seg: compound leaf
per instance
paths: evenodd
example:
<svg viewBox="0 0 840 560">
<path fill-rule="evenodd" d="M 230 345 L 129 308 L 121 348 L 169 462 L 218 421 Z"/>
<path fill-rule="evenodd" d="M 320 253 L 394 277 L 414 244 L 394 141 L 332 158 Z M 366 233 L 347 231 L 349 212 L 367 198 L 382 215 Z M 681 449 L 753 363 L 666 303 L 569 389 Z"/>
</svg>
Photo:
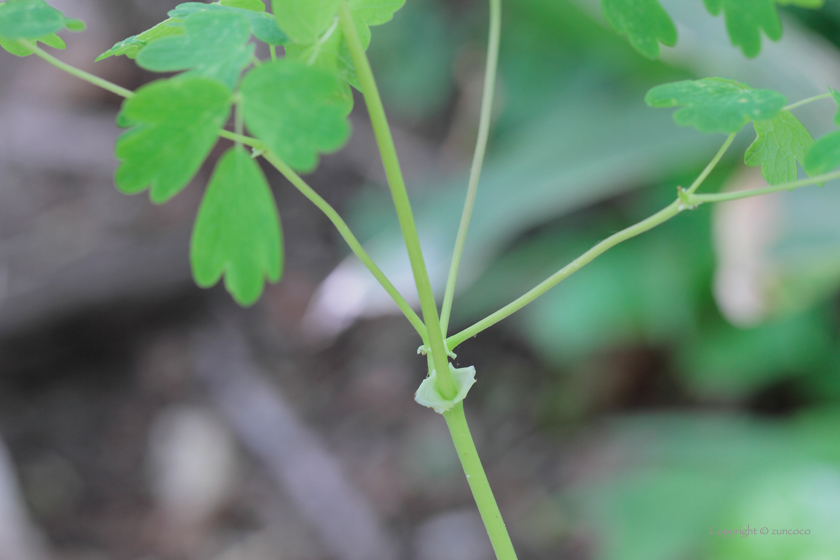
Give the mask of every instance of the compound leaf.
<svg viewBox="0 0 840 560">
<path fill-rule="evenodd" d="M 195 13 L 204 12 L 237 14 L 244 17 L 248 20 L 252 33 L 260 40 L 272 45 L 282 45 L 288 43 L 288 38 L 278 26 L 274 16 L 265 12 L 265 5 L 259 0 L 255 2 L 235 1 L 207 4 L 200 2 L 189 2 L 179 5 L 167 14 L 172 18 L 185 18 Z M 235 4 L 242 4 L 249 7 L 243 7 Z M 256 9 L 261 6 L 262 10 Z"/>
<path fill-rule="evenodd" d="M 273 152 L 298 171 L 307 172 L 316 168 L 319 154 L 335 151 L 342 146 L 349 136 L 350 128 L 346 118 L 352 106 L 342 94 L 341 82 L 335 74 L 294 61 L 278 60 L 251 70 L 242 81 L 240 92 L 242 97 L 241 106 L 245 122 L 249 130 Z"/>
<path fill-rule="evenodd" d="M 806 154 L 814 143 L 813 137 L 797 118 L 788 111 L 784 111 L 771 119 L 755 121 L 754 126 L 757 137 L 745 154 L 745 163 L 750 166 L 761 166 L 762 175 L 770 185 L 775 185 L 796 180 L 797 176 L 797 161 L 804 165 Z"/>
<path fill-rule="evenodd" d="M 159 72 L 191 70 L 200 75 L 221 80 L 233 89 L 242 71 L 250 62 L 254 52 L 254 45 L 247 44 L 251 35 L 249 21 L 240 14 L 226 10 L 219 12 L 199 12 L 188 15 L 183 21 L 185 35 L 166 37 L 153 42 L 141 50 L 137 57 L 138 65 L 148 70 Z"/>
<path fill-rule="evenodd" d="M 658 0 L 601 0 L 601 6 L 605 17 L 610 24 L 619 34 L 627 36 L 632 46 L 647 58 L 654 59 L 658 58 L 660 53 L 659 43 L 672 47 L 677 44 L 677 31 L 672 19 L 662 7 Z"/>
<path fill-rule="evenodd" d="M 218 163 L 200 206 L 192 235 L 190 257 L 194 279 L 200 287 L 214 286 L 224 275 L 226 289 L 240 305 L 247 306 L 256 302 L 262 293 L 265 281 L 278 282 L 282 272 L 283 254 L 280 222 L 274 199 L 260 167 L 241 146 L 236 146 L 225 153 Z"/>
<path fill-rule="evenodd" d="M 816 175 L 829 172 L 840 166 L 840 129 L 821 137 L 812 147 L 809 151 L 805 159 L 805 168 L 808 173 L 812 175 Z"/>
<path fill-rule="evenodd" d="M 765 33 L 767 37 L 774 41 L 780 39 L 782 34 L 782 28 L 776 7 L 776 0 L 703 0 L 707 9 L 712 15 L 718 15 L 721 11 L 725 11 L 726 28 L 733 44 L 741 49 L 745 56 L 752 58 L 758 55 L 761 49 L 761 31 Z"/>
<path fill-rule="evenodd" d="M 757 90 L 736 81 L 722 78 L 706 78 L 694 81 L 688 80 L 658 86 L 650 90 L 646 96 L 645 101 L 651 107 L 684 107 L 674 113 L 674 121 L 681 126 L 692 126 L 702 132 L 719 132 L 730 133 L 739 131 L 747 122 L 770 119 L 777 115 L 787 102 L 786 96 L 770 90 Z"/>
<path fill-rule="evenodd" d="M 119 189 L 128 194 L 134 194 L 149 188 L 151 200 L 156 203 L 163 203 L 179 192 L 195 174 L 216 143 L 218 133 L 227 121 L 232 103 L 232 94 L 224 84 L 215 80 L 197 76 L 184 76 L 173 79 L 157 81 L 139 89 L 135 96 L 125 102 L 118 120 L 124 126 L 133 127 L 118 139 L 115 154 L 122 162 L 116 173 L 116 182 Z"/>
<path fill-rule="evenodd" d="M 128 38 L 115 44 L 112 48 L 98 56 L 95 61 L 103 60 L 111 57 L 124 55 L 131 59 L 135 59 L 141 50 L 151 42 L 166 37 L 184 35 L 184 30 L 180 20 L 170 18 L 139 34 Z"/>
<path fill-rule="evenodd" d="M 83 22 L 76 19 L 66 18 L 62 12 L 52 7 L 45 0 L 8 0 L 0 4 L 0 36 L 7 40 L 18 39 L 40 39 L 65 28 L 74 31 L 82 31 L 85 27 Z"/>
</svg>

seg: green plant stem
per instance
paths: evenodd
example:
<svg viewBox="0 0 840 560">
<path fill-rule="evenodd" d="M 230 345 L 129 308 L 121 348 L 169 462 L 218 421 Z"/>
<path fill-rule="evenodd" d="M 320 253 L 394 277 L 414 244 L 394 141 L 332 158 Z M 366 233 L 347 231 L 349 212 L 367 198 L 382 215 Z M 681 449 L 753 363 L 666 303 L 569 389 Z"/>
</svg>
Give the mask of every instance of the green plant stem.
<svg viewBox="0 0 840 560">
<path fill-rule="evenodd" d="M 713 158 L 710 162 L 693 183 L 685 192 L 688 195 L 695 193 L 699 186 L 703 183 L 718 164 L 736 137 L 737 133 L 731 133 Z"/>
<path fill-rule="evenodd" d="M 410 261 L 429 341 L 429 346 L 437 375 L 439 393 L 446 398 L 453 398 L 457 393 L 457 388 L 449 370 L 448 354 L 441 331 L 437 307 L 422 252 L 420 241 L 400 165 L 384 109 L 373 74 L 346 0 L 342 0 L 339 13 L 340 25 L 356 69 L 378 145 Z"/>
<path fill-rule="evenodd" d="M 781 110 L 785 111 L 789 111 L 812 102 L 832 97 L 833 96 L 829 93 L 814 96 L 786 106 Z"/>
<path fill-rule="evenodd" d="M 470 174 L 468 191 L 458 232 L 447 281 L 440 319 L 442 334 L 446 336 L 448 328 L 460 264 L 473 211 L 479 182 L 484 161 L 492 119 L 495 87 L 501 31 L 502 11 L 501 0 L 490 0 L 490 26 L 483 95 L 480 116 L 478 137 Z"/>
<path fill-rule="evenodd" d="M 428 344 L 427 328 L 416 313 L 366 252 L 339 214 L 293 170 L 281 159 L 269 151 L 263 151 L 262 156 L 292 183 L 296 188 L 328 217 L 354 253 L 375 277 L 396 303 L 423 340 L 424 344 Z M 256 146 L 248 144 L 260 150 L 260 143 L 255 141 Z M 236 140 L 244 140 L 241 138 L 230 138 Z M 226 136 L 240 136 L 231 134 Z"/>
<path fill-rule="evenodd" d="M 471 490 L 498 560 L 516 560 L 516 555 L 499 509 L 481 463 L 465 417 L 463 402 L 459 402 L 456 406 L 444 414 L 454 444 Z"/>
<path fill-rule="evenodd" d="M 695 194 L 687 200 L 693 204 L 698 204 L 730 201 L 784 191 L 789 191 L 808 186 L 826 182 L 827 181 L 840 178 L 840 171 L 832 172 L 796 181 L 765 187 L 733 192 L 710 194 Z"/>
<path fill-rule="evenodd" d="M 276 47 L 273 45 L 269 45 L 271 57 L 272 61 L 276 61 L 277 59 Z"/>
<path fill-rule="evenodd" d="M 506 306 L 464 330 L 447 339 L 448 346 L 453 349 L 468 339 L 518 311 L 579 270 L 594 259 L 613 247 L 653 228 L 669 220 L 681 212 L 683 205 L 682 201 L 676 200 L 667 207 L 650 217 L 605 239 L 531 290 Z"/>
<path fill-rule="evenodd" d="M 90 83 L 124 98 L 130 98 L 134 96 L 134 92 L 114 84 L 63 62 L 54 57 L 28 41 L 19 38 L 18 42 L 25 47 L 29 49 L 37 56 L 64 71 L 74 76 Z"/>
</svg>

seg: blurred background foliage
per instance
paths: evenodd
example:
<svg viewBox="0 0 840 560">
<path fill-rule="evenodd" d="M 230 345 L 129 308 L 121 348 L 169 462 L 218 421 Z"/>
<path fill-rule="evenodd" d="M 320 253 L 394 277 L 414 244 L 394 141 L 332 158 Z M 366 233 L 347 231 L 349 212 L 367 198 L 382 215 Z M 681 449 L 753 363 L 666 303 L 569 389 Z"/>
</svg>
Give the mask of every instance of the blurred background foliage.
<svg viewBox="0 0 840 560">
<path fill-rule="evenodd" d="M 840 284 L 840 194 L 832 184 L 719 207 L 701 207 L 607 253 L 520 313 L 460 348 L 456 366 L 476 365 L 480 377 L 467 411 L 522 559 L 590 558 L 608 560 L 806 560 L 840 558 L 840 350 L 837 313 Z M 657 61 L 646 60 L 607 27 L 591 0 L 519 0 L 506 2 L 494 133 L 464 259 L 451 331 L 461 329 L 514 299 L 606 236 L 641 220 L 673 200 L 677 186 L 690 184 L 725 139 L 674 126 L 668 111 L 648 109 L 642 101 L 648 88 L 671 80 L 718 75 L 785 92 L 792 102 L 840 85 L 840 4 L 831 0 L 819 11 L 784 8 L 785 37 L 749 61 L 728 43 L 722 19 L 705 14 L 700 1 L 670 0 L 662 2 L 680 25 L 681 43 Z M 290 251 L 286 279 L 247 318 L 244 330 L 304 419 L 315 426 L 371 499 L 406 559 L 488 559 L 486 543 L 458 550 L 470 529 L 446 533 L 471 506 L 446 434 L 425 426 L 431 420 L 409 398 L 425 372 L 409 358 L 416 341 L 391 318 L 392 309 L 321 218 L 288 199 L 286 186 L 274 177 Z M 391 23 L 375 30 L 370 54 L 405 162 L 432 281 L 441 294 L 466 188 L 466 175 L 477 125 L 487 18 L 484 1 L 409 0 Z M 70 542 L 108 551 L 105 558 L 334 558 L 319 547 L 227 548 L 228 552 L 166 553 L 144 541 L 121 549 L 107 527 L 78 531 L 66 522 L 76 502 L 89 472 L 59 457 L 26 467 L 32 440 L 25 418 L 85 401 L 36 401 L 30 372 L 62 362 L 78 351 L 63 311 L 52 325 L 41 318 L 35 360 L 16 331 L 3 330 L 2 358 L 19 381 L 4 385 L 4 435 L 21 470 L 25 498 L 57 548 Z M 404 294 L 412 291 L 395 219 L 370 141 L 358 156 L 370 134 L 360 113 L 353 116 L 356 138 L 347 153 L 329 157 L 311 181 L 340 211 Z M 117 337 L 149 339 L 181 329 L 226 298 L 217 290 L 204 300 L 180 278 L 163 303 L 158 293 L 117 309 L 132 319 L 102 321 L 102 306 L 81 314 L 114 354 L 121 348 Z M 743 153 L 754 135 L 747 129 L 703 188 L 707 192 L 761 185 L 760 173 L 743 165 Z M 136 33 L 176 3 L 159 1 L 99 5 L 102 16 Z M 140 238 L 156 228 L 190 221 L 197 199 L 188 193 L 138 229 Z M 132 347 L 125 360 L 167 368 L 189 355 L 176 338 L 148 358 Z M 801 118 L 816 138 L 832 129 L 835 107 L 827 101 L 801 108 Z M 710 530 L 749 528 L 811 530 L 808 536 L 751 535 L 725 539 Z M 170 387 L 142 405 L 196 401 L 195 393 Z M 106 72 L 139 84 L 151 79 L 110 62 Z M 133 486 L 142 486 L 140 451 L 126 460 Z M 135 433 L 109 436 L 143 439 L 152 422 L 144 412 Z M 249 525 L 228 508 L 227 535 Z M 307 540 L 308 530 L 287 530 L 282 538 Z M 120 391 L 140 391 L 144 383 L 127 380 Z M 181 243 L 186 267 L 186 237 L 174 235 L 172 243 Z M 406 381 L 394 382 L 400 367 L 410 372 Z M 302 376 L 308 367 L 336 372 Z M 429 549 L 426 542 L 450 542 L 442 549 Z M 7 217 L 8 239 L 18 224 Z M 105 491 L 91 502 L 111 500 Z"/>
</svg>

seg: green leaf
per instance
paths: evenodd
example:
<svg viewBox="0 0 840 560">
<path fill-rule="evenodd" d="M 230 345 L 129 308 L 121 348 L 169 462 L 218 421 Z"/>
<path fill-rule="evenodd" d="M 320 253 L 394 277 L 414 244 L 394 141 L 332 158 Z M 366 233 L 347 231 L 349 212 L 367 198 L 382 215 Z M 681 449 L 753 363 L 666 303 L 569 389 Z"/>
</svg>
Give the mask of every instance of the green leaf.
<svg viewBox="0 0 840 560">
<path fill-rule="evenodd" d="M 833 99 L 838 106 L 838 111 L 835 115 L 834 121 L 836 125 L 840 126 L 840 92 L 834 89 L 829 87 L 829 89 Z"/>
<path fill-rule="evenodd" d="M 221 0 L 219 5 L 244 9 L 256 12 L 266 12 L 265 3 L 261 0 Z"/>
<path fill-rule="evenodd" d="M 274 0 L 273 7 L 279 26 L 297 43 L 286 49 L 288 58 L 330 70 L 337 70 L 343 79 L 358 89 L 360 89 L 352 59 L 337 24 L 337 17 L 339 2 L 335 0 L 315 0 L 304 3 L 297 0 Z M 371 39 L 370 27 L 383 24 L 391 20 L 394 14 L 405 4 L 405 0 L 348 0 L 348 5 L 364 48 L 369 46 Z"/>
<path fill-rule="evenodd" d="M 190 256 L 193 274 L 197 285 L 207 288 L 215 285 L 224 274 L 226 289 L 240 305 L 249 306 L 256 302 L 262 293 L 265 279 L 276 283 L 281 277 L 283 260 L 282 237 L 279 217 L 272 194 L 260 167 L 241 146 L 235 146 L 222 156 L 212 177 L 199 209 L 192 236 Z"/>
<path fill-rule="evenodd" d="M 272 7 L 278 25 L 292 40 L 300 45 L 310 45 L 316 43 L 322 35 L 334 22 L 339 10 L 340 0 L 308 0 L 303 2 L 299 0 L 273 0 Z"/>
<path fill-rule="evenodd" d="M 184 76 L 173 79 L 154 82 L 138 90 L 135 96 L 126 101 L 118 118 L 121 125 L 134 127 L 118 139 L 115 154 L 122 162 L 116 173 L 116 182 L 119 189 L 128 194 L 135 194 L 149 188 L 151 200 L 156 203 L 165 202 L 179 192 L 195 174 L 216 143 L 218 133 L 227 121 L 232 103 L 232 94 L 225 85 L 215 80 L 197 76 Z"/>
<path fill-rule="evenodd" d="M 161 38 L 153 42 L 141 50 L 137 58 L 138 65 L 148 70 L 159 72 L 168 72 L 192 69 L 198 75 L 219 79 L 233 88 L 238 80 L 242 70 L 250 63 L 254 52 L 254 45 L 248 44 L 251 35 L 249 22 L 245 17 L 232 11 L 219 11 L 194 13 L 183 19 L 185 35 Z"/>
<path fill-rule="evenodd" d="M 809 175 L 817 175 L 830 172 L 840 166 L 840 131 L 835 131 L 822 137 L 812 146 L 805 159 L 805 168 Z"/>
<path fill-rule="evenodd" d="M 755 121 L 754 126 L 757 137 L 745 154 L 745 163 L 750 166 L 761 166 L 762 175 L 770 185 L 775 185 L 796 180 L 798 175 L 797 168 L 797 161 L 804 165 L 806 154 L 814 143 L 813 138 L 809 132 L 795 116 L 788 111 L 780 113 L 772 119 Z"/>
<path fill-rule="evenodd" d="M 143 32 L 135 36 L 130 37 L 117 43 L 110 49 L 96 58 L 97 62 L 111 57 L 124 55 L 131 59 L 135 59 L 141 50 L 151 42 L 160 39 L 167 37 L 184 35 L 184 30 L 180 20 L 170 18 Z"/>
<path fill-rule="evenodd" d="M 681 126 L 692 126 L 702 132 L 719 132 L 730 133 L 737 132 L 749 121 L 772 119 L 787 103 L 786 96 L 770 90 L 755 90 L 744 84 L 731 80 L 720 78 L 706 78 L 694 81 L 688 80 L 658 86 L 650 90 L 646 96 L 645 101 L 650 107 L 670 107 L 685 106 L 674 114 L 674 121 Z"/>
<path fill-rule="evenodd" d="M 3 48 L 19 56 L 26 56 L 30 52 L 24 47 L 6 48 L 15 39 L 28 39 L 32 41 L 41 41 L 49 46 L 60 43 L 51 37 L 55 32 L 66 28 L 72 31 L 83 31 L 86 25 L 81 20 L 68 18 L 43 0 L 8 0 L 0 4 L 0 38 L 4 44 Z"/>
<path fill-rule="evenodd" d="M 65 28 L 74 31 L 83 31 L 84 23 L 79 20 L 66 18 L 63 13 L 52 7 L 43 0 L 8 0 L 0 4 L 0 34 L 5 40 L 20 39 L 29 39 L 42 40 L 42 38 Z"/>
<path fill-rule="evenodd" d="M 610 24 L 619 34 L 627 36 L 632 46 L 647 58 L 654 59 L 658 58 L 660 53 L 659 42 L 672 48 L 677 42 L 677 30 L 671 18 L 662 7 L 658 0 L 601 0 L 601 6 L 605 17 Z"/>
<path fill-rule="evenodd" d="M 777 12 L 775 0 L 703 0 L 707 9 L 712 15 L 719 15 L 721 11 L 725 12 L 726 27 L 733 45 L 738 46 L 749 59 L 757 56 L 761 49 L 761 31 L 765 33 L 767 37 L 774 41 L 780 39 L 782 34 L 782 26 Z"/>
<path fill-rule="evenodd" d="M 298 171 L 307 172 L 316 168 L 319 154 L 335 151 L 342 146 L 349 136 L 350 128 L 346 118 L 352 105 L 341 95 L 340 80 L 334 74 L 293 61 L 279 60 L 251 70 L 242 81 L 240 93 L 242 97 L 241 106 L 245 122 L 249 130 L 266 144 L 269 149 Z"/>
<path fill-rule="evenodd" d="M 185 18 L 195 13 L 204 12 L 236 14 L 245 17 L 249 22 L 252 34 L 262 41 L 272 45 L 282 45 L 288 43 L 288 38 L 278 26 L 276 20 L 271 14 L 265 13 L 265 7 L 260 0 L 256 0 L 262 7 L 261 11 L 254 9 L 242 8 L 232 5 L 207 4 L 199 2 L 190 2 L 181 4 L 169 12 L 171 18 Z"/>
<path fill-rule="evenodd" d="M 23 57 L 33 54 L 33 51 L 21 44 L 16 40 L 7 38 L 0 36 L 0 47 L 13 55 Z M 29 39 L 34 43 L 41 42 L 51 47 L 62 50 L 66 48 L 64 41 L 55 33 L 51 33 L 36 39 Z"/>
</svg>

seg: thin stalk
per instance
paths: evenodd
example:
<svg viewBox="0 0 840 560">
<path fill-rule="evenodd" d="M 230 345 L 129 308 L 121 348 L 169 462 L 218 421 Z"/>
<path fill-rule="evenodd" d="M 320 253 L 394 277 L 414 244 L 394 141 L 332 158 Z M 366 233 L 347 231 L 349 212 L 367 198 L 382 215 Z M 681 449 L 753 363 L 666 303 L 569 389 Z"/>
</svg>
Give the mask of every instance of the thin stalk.
<svg viewBox="0 0 840 560">
<path fill-rule="evenodd" d="M 441 329 L 444 336 L 447 334 L 459 269 L 473 210 L 489 137 L 492 118 L 501 29 L 502 13 L 501 0 L 490 0 L 490 26 L 487 56 L 478 136 L 470 174 L 468 191 L 458 232 L 448 277 L 441 313 Z"/>
<path fill-rule="evenodd" d="M 257 149 L 262 149 L 263 145 L 262 142 L 257 139 L 226 130 L 220 130 L 218 134 L 220 137 Z"/>
<path fill-rule="evenodd" d="M 832 93 L 825 93 L 827 94 L 822 94 L 805 99 L 786 106 L 781 110 L 785 111 L 789 111 L 812 102 L 832 97 Z"/>
<path fill-rule="evenodd" d="M 276 47 L 274 45 L 270 45 L 269 47 L 272 61 L 276 61 L 277 59 Z"/>
<path fill-rule="evenodd" d="M 59 60 L 25 39 L 19 39 L 18 42 L 25 47 L 31 50 L 35 55 L 39 57 L 60 69 L 74 76 L 106 90 L 117 95 L 128 99 L 134 96 L 134 92 L 112 83 L 74 67 Z"/>
<path fill-rule="evenodd" d="M 463 407 L 463 402 L 459 402 L 456 406 L 444 414 L 454 444 L 471 490 L 498 560 L 516 560 L 516 555 L 510 539 L 503 519 L 483 468 L 468 426 Z"/>
<path fill-rule="evenodd" d="M 731 133 L 714 157 L 689 188 L 684 191 L 688 195 L 695 193 L 699 186 L 703 183 L 718 164 L 734 140 L 738 132 L 734 133 Z"/>
<path fill-rule="evenodd" d="M 340 25 L 355 66 L 379 149 L 409 257 L 429 340 L 429 345 L 437 374 L 439 392 L 446 398 L 453 398 L 458 392 L 449 370 L 448 356 L 440 326 L 437 307 L 422 252 L 420 241 L 400 165 L 384 109 L 373 74 L 346 0 L 342 0 L 339 13 Z"/>
<path fill-rule="evenodd" d="M 832 172 L 796 181 L 765 187 L 746 190 L 742 191 L 712 194 L 702 194 L 689 197 L 689 202 L 696 204 L 730 201 L 783 191 L 790 191 L 803 187 L 817 184 L 840 178 L 840 171 Z"/>
<path fill-rule="evenodd" d="M 284 175 L 296 188 L 328 217 L 354 253 L 369 270 L 393 299 L 423 340 L 424 344 L 428 344 L 427 328 L 416 313 L 366 252 L 339 214 L 293 170 L 281 159 L 269 151 L 263 151 L 263 157 Z M 257 149 L 261 147 L 257 141 Z"/>
<path fill-rule="evenodd" d="M 623 242 L 639 235 L 669 220 L 681 212 L 683 205 L 682 200 L 676 200 L 667 207 L 650 217 L 605 239 L 531 290 L 506 306 L 468 328 L 448 338 L 449 349 L 453 349 L 469 338 L 474 336 L 526 306 L 608 250 Z"/>
</svg>

